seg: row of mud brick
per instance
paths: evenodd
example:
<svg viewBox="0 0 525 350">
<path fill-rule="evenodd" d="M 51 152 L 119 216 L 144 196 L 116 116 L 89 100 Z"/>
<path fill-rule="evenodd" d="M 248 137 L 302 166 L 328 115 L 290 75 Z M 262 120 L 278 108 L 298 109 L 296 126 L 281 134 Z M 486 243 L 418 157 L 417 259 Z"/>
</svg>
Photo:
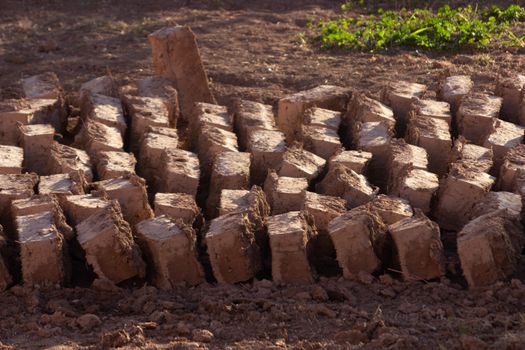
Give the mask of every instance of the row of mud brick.
<svg viewBox="0 0 525 350">
<path fill-rule="evenodd" d="M 330 262 L 348 279 L 365 272 L 399 271 L 406 280 L 431 280 L 454 271 L 453 260 L 445 257 L 442 235 L 453 238 L 454 256 L 458 257 L 463 275 L 470 286 L 486 285 L 512 275 L 522 261 L 525 234 L 521 221 L 522 199 L 525 194 L 525 146 L 523 142 L 525 119 L 525 77 L 517 74 L 499 78 L 494 93 L 479 93 L 469 76 L 449 76 L 442 81 L 438 92 L 427 91 L 426 85 L 401 81 L 388 83 L 374 95 L 368 96 L 348 88 L 325 85 L 284 97 L 274 106 L 237 98 L 229 107 L 218 105 L 211 94 L 193 33 L 186 26 L 162 29 L 150 35 L 156 76 L 141 79 L 133 85 L 118 87 L 111 76 L 102 76 L 82 85 L 78 92 L 65 94 L 55 73 L 45 73 L 21 80 L 26 99 L 0 101 L 0 221 L 5 231 L 0 242 L 0 291 L 19 281 L 27 285 L 68 284 L 94 274 L 96 283 L 118 283 L 145 278 L 159 288 L 169 289 L 178 284 L 195 285 L 204 282 L 206 270 L 220 283 L 236 283 L 270 275 L 276 283 L 312 283 Z"/>
</svg>

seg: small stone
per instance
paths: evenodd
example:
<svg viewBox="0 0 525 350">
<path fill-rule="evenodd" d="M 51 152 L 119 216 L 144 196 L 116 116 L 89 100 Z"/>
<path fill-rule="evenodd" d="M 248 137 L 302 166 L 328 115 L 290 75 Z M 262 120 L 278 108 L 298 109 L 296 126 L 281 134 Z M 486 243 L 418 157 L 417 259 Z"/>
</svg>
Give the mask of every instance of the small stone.
<svg viewBox="0 0 525 350">
<path fill-rule="evenodd" d="M 78 317 L 76 321 L 79 327 L 86 331 L 89 331 L 96 327 L 101 325 L 103 323 L 102 322 L 99 317 L 93 314 L 85 314 L 79 317 Z"/>
<path fill-rule="evenodd" d="M 192 339 L 198 342 L 209 343 L 213 340 L 214 334 L 208 330 L 202 329 L 195 329 L 192 333 Z"/>
</svg>

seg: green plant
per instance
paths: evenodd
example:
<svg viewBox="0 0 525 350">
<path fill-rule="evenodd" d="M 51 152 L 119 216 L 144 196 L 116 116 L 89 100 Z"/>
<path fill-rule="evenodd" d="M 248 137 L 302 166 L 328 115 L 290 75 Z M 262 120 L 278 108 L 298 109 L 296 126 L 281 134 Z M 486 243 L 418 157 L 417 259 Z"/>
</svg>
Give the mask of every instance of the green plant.
<svg viewBox="0 0 525 350">
<path fill-rule="evenodd" d="M 504 46 L 522 46 L 525 42 L 525 36 L 520 36 L 511 30 L 510 26 L 518 21 L 525 21 L 525 9 L 517 5 L 512 5 L 503 10 L 496 6 L 481 11 L 476 7 L 469 6 L 453 9 L 446 4 L 435 12 L 424 9 L 393 11 L 378 11 L 376 15 L 353 17 L 344 17 L 334 20 L 318 22 L 317 29 L 319 34 L 316 38 L 324 49 L 337 47 L 351 49 L 374 51 L 384 50 L 394 46 L 413 47 L 421 47 L 433 49 L 445 49 L 467 47 L 482 48 L 497 42 Z"/>
</svg>

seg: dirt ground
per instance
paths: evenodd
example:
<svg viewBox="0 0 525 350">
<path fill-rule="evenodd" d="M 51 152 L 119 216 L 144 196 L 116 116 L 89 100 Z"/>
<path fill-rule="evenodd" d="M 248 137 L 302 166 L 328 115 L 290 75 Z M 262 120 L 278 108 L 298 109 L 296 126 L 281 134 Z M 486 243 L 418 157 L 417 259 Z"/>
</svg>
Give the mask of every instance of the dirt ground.
<svg viewBox="0 0 525 350">
<path fill-rule="evenodd" d="M 235 286 L 202 286 L 191 289 L 182 288 L 168 293 L 149 287 L 106 290 L 105 286 L 90 289 L 76 288 L 49 290 L 32 290 L 15 287 L 0 295 L 0 349 L 71 348 L 98 348 L 115 346 L 156 349 L 224 348 L 241 349 L 319 348 L 410 349 L 521 349 L 525 348 L 525 286 L 519 278 L 484 289 L 467 291 L 462 284 L 446 280 L 429 283 L 407 283 L 385 276 L 361 276 L 360 281 L 347 281 L 337 278 L 323 278 L 315 285 L 300 287 L 278 287 L 267 281 Z M 62 1 L 0 0 L 0 99 L 21 97 L 20 78 L 47 71 L 56 72 L 67 91 L 76 91 L 81 83 L 110 71 L 122 85 L 153 73 L 147 34 L 161 27 L 176 24 L 189 25 L 197 35 L 204 63 L 219 103 L 228 104 L 234 96 L 272 104 L 285 94 L 325 84 L 349 86 L 375 95 L 384 81 L 402 79 L 428 84 L 432 90 L 446 72 L 471 74 L 477 91 L 493 91 L 496 75 L 525 71 L 525 48 L 466 53 L 405 51 L 400 50 L 379 54 L 318 51 L 308 39 L 307 20 L 333 17 L 338 14 L 339 1 L 243 1 L 239 0 L 221 1 Z M 504 5 L 512 1 L 498 1 Z"/>
</svg>

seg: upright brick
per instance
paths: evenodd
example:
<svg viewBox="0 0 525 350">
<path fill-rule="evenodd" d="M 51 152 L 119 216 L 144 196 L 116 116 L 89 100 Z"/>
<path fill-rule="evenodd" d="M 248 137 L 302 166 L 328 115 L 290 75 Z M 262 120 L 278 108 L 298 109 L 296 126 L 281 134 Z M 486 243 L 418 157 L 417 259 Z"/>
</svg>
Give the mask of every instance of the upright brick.
<svg viewBox="0 0 525 350">
<path fill-rule="evenodd" d="M 38 190 L 39 194 L 50 195 L 55 195 L 61 204 L 67 195 L 73 195 L 84 194 L 87 184 L 81 172 L 77 171 L 73 171 L 66 174 L 57 174 L 46 176 L 41 176 L 38 185 Z"/>
<path fill-rule="evenodd" d="M 36 185 L 38 181 L 38 177 L 34 174 L 0 174 L 0 216 L 1 224 L 5 226 L 11 224 L 11 202 L 16 199 L 28 198 L 32 196 Z"/>
<path fill-rule="evenodd" d="M 93 173 L 91 160 L 86 151 L 61 144 L 54 141 L 50 148 L 48 168 L 49 167 L 50 174 L 68 173 L 74 171 L 81 171 L 89 184 L 93 179 Z"/>
<path fill-rule="evenodd" d="M 46 124 L 36 124 L 32 125 L 21 125 L 20 127 L 21 143 L 24 150 L 24 168 L 28 171 L 43 175 L 49 174 L 48 164 L 50 153 L 50 149 L 53 143 L 53 139 L 55 134 L 55 130 L 52 125 Z"/>
<path fill-rule="evenodd" d="M 467 140 L 461 136 L 455 140 L 452 150 L 451 155 L 450 163 L 461 162 L 466 162 L 473 165 L 481 171 L 485 172 L 489 172 L 493 165 L 493 153 L 491 149 L 476 145 L 467 143 Z"/>
<path fill-rule="evenodd" d="M 490 133 L 483 144 L 484 147 L 491 148 L 493 151 L 493 170 L 495 174 L 499 173 L 502 164 L 505 156 L 510 149 L 522 143 L 524 139 L 525 127 L 518 126 L 512 123 L 501 120 L 496 120 Z"/>
<path fill-rule="evenodd" d="M 424 148 L 408 144 L 402 139 L 393 139 L 389 147 L 389 151 L 387 163 L 388 177 L 387 185 L 388 191 L 394 190 L 397 182 L 403 174 L 403 170 L 408 166 L 411 166 L 415 169 L 427 170 L 428 166 L 428 158 L 426 150 Z"/>
<path fill-rule="evenodd" d="M 105 180 L 122 176 L 130 174 L 135 174 L 135 166 L 137 162 L 134 155 L 131 153 L 116 151 L 105 151 L 100 153 L 96 166 L 98 177 L 101 180 Z"/>
<path fill-rule="evenodd" d="M 369 122 L 379 122 L 383 124 L 391 131 L 395 130 L 396 122 L 393 110 L 389 107 L 382 103 L 366 96 L 364 94 L 354 93 L 348 105 L 346 113 L 344 117 L 347 130 L 356 122 L 366 123 Z M 347 131 L 346 136 L 347 138 L 351 137 Z"/>
<path fill-rule="evenodd" d="M 520 106 L 522 101 L 525 83 L 525 75 L 518 74 L 505 78 L 500 76 L 497 81 L 495 90 L 495 94 L 503 98 L 501 112 L 505 120 L 524 126 L 523 121 L 525 120 L 520 120 Z"/>
<path fill-rule="evenodd" d="M 337 132 L 340 128 L 342 120 L 341 112 L 317 107 L 313 107 L 306 110 L 304 114 L 303 123 L 306 125 L 330 129 Z"/>
<path fill-rule="evenodd" d="M 334 155 L 329 159 L 328 164 L 329 170 L 336 166 L 338 164 L 340 164 L 355 172 L 359 174 L 366 174 L 368 165 L 372 158 L 372 153 L 364 151 L 352 150 L 342 150 Z"/>
<path fill-rule="evenodd" d="M 433 118 L 440 119 L 446 121 L 449 126 L 453 125 L 452 124 L 451 106 L 448 102 L 437 101 L 433 100 L 417 99 L 412 104 L 411 110 L 419 117 L 422 118 Z"/>
<path fill-rule="evenodd" d="M 495 119 L 499 117 L 500 112 L 502 105 L 502 98 L 481 93 L 472 93 L 462 99 L 457 114 L 457 125 L 459 134 L 466 138 L 469 141 L 478 145 L 483 145 L 483 143 L 491 132 Z"/>
<path fill-rule="evenodd" d="M 261 185 L 264 182 L 269 169 L 278 170 L 279 167 L 282 161 L 282 156 L 286 149 L 285 135 L 280 131 L 256 129 L 249 133 L 248 138 L 247 151 L 252 154 L 251 171 L 252 183 Z"/>
<path fill-rule="evenodd" d="M 161 170 L 156 181 L 158 184 L 158 190 L 162 192 L 177 193 L 187 193 L 196 196 L 200 177 L 200 172 L 199 159 L 194 153 L 178 149 L 165 149 L 161 156 Z"/>
<path fill-rule="evenodd" d="M 278 172 L 280 177 L 281 176 L 301 178 L 305 178 L 309 181 L 316 179 L 321 173 L 326 164 L 326 160 L 308 151 L 297 145 L 294 146 L 287 148 L 283 155 L 281 165 Z"/>
<path fill-rule="evenodd" d="M 370 211 L 378 215 L 386 225 L 391 225 L 401 220 L 412 217 L 415 214 L 408 200 L 396 197 L 389 196 L 383 195 L 379 195 L 370 202 L 367 205 Z"/>
<path fill-rule="evenodd" d="M 233 132 L 217 128 L 207 125 L 205 125 L 201 130 L 201 132 L 198 137 L 198 143 L 197 152 L 203 169 L 205 173 L 209 172 L 214 161 L 217 156 L 224 152 L 238 152 L 237 137 Z"/>
<path fill-rule="evenodd" d="M 170 127 L 176 127 L 180 111 L 178 92 L 170 81 L 165 78 L 157 76 L 149 76 L 136 81 L 137 95 L 147 97 L 161 98 L 164 102 L 168 109 L 170 118 Z"/>
<path fill-rule="evenodd" d="M 519 182 L 518 180 L 520 171 L 525 171 L 525 145 L 519 144 L 510 149 L 506 154 L 503 161 L 499 174 L 497 186 L 499 190 L 503 191 L 518 192 L 519 188 Z"/>
<path fill-rule="evenodd" d="M 313 192 L 306 192 L 304 204 L 302 210 L 312 216 L 315 226 L 320 233 L 326 233 L 327 231 L 328 225 L 331 220 L 343 214 L 347 211 L 347 204 L 345 200 L 336 197 L 318 194 Z"/>
<path fill-rule="evenodd" d="M 75 137 L 74 146 L 82 148 L 86 151 L 93 162 L 96 162 L 101 152 L 106 151 L 123 151 L 124 142 L 119 130 L 94 121 L 89 120 L 84 123 L 80 132 Z"/>
<path fill-rule="evenodd" d="M 308 187 L 308 181 L 304 178 L 295 178 L 278 176 L 274 171 L 270 171 L 264 185 L 264 190 L 272 211 L 272 215 L 275 215 L 291 211 L 301 210 L 305 199 L 306 191 Z"/>
<path fill-rule="evenodd" d="M 412 103 L 414 98 L 422 99 L 423 94 L 427 91 L 427 86 L 421 84 L 404 81 L 396 81 L 388 83 L 384 86 L 381 92 L 381 101 L 392 108 L 399 126 L 398 127 L 402 130 L 407 121 L 408 113 L 410 112 Z"/>
<path fill-rule="evenodd" d="M 302 125 L 302 138 L 305 149 L 326 160 L 338 152 L 342 147 L 342 145 L 337 131 L 329 128 L 312 125 Z"/>
<path fill-rule="evenodd" d="M 193 108 L 191 117 L 189 120 L 189 134 L 191 139 L 190 141 L 193 148 L 198 148 L 198 138 L 204 127 L 207 126 L 233 132 L 233 119 L 225 106 L 201 102 L 196 102 Z"/>
<path fill-rule="evenodd" d="M 24 152 L 23 148 L 15 146 L 4 145 L 0 145 L 0 174 L 22 174 L 24 156 Z"/>
<path fill-rule="evenodd" d="M 472 220 L 483 215 L 502 209 L 506 209 L 517 216 L 519 216 L 522 210 L 522 199 L 520 195 L 515 193 L 507 192 L 503 191 L 495 192 L 491 191 L 482 199 L 476 203 L 473 207 L 469 212 L 469 219 Z"/>
<path fill-rule="evenodd" d="M 114 128 L 118 129 L 122 136 L 124 136 L 126 131 L 127 126 L 124 117 L 122 106 L 120 99 L 98 94 L 85 94 L 82 96 L 81 107 L 81 116 L 84 121 L 90 119 Z"/>
<path fill-rule="evenodd" d="M 262 189 L 258 186 L 252 186 L 251 190 L 224 190 L 221 192 L 221 196 L 219 208 L 219 216 L 234 212 L 243 212 L 247 213 L 250 219 L 257 227 L 261 228 L 264 226 L 265 220 L 270 214 L 270 205 L 268 204 L 266 196 Z"/>
<path fill-rule="evenodd" d="M 68 195 L 62 202 L 62 206 L 65 214 L 69 221 L 75 226 L 77 225 L 91 216 L 102 211 L 111 205 L 111 201 L 106 198 L 94 196 L 93 194 L 85 194 L 83 195 Z"/>
<path fill-rule="evenodd" d="M 247 150 L 249 146 L 249 139 L 251 133 L 257 130 L 276 130 L 276 126 L 272 105 L 267 105 L 252 101 L 238 99 L 234 103 L 233 109 L 234 121 L 234 127 L 236 131 L 241 150 Z"/>
<path fill-rule="evenodd" d="M 434 198 L 439 188 L 439 178 L 434 174 L 425 170 L 414 168 L 409 165 L 401 171 L 391 193 L 396 196 L 407 199 L 414 208 L 420 209 L 423 213 L 428 214 L 432 208 L 431 206 Z"/>
<path fill-rule="evenodd" d="M 442 83 L 439 89 L 438 94 L 439 98 L 444 101 L 449 103 L 451 107 L 451 111 L 455 114 L 457 111 L 462 100 L 464 96 L 470 94 L 474 84 L 470 76 L 465 75 L 448 76 Z"/>
<path fill-rule="evenodd" d="M 196 219 L 201 215 L 201 211 L 192 195 L 183 193 L 156 193 L 155 195 L 154 204 L 155 216 L 159 216 L 164 215 L 176 220 L 181 220 L 188 225 L 193 225 Z"/>
</svg>

